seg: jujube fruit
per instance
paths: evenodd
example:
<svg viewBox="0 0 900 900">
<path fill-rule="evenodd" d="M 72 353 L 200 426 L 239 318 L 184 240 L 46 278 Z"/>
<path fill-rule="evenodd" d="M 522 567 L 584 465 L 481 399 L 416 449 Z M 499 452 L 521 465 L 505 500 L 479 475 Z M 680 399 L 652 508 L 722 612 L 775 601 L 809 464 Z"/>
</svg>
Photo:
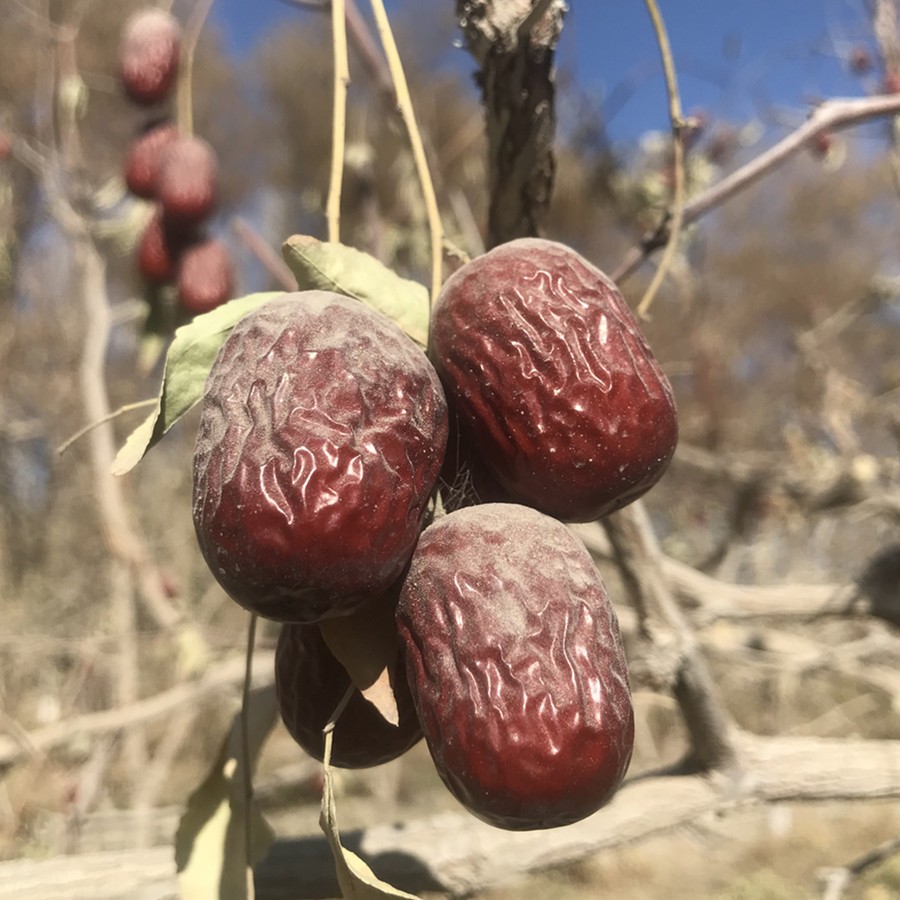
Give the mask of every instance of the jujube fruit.
<svg viewBox="0 0 900 900">
<path fill-rule="evenodd" d="M 383 594 L 405 567 L 419 535 L 444 454 L 447 431 L 446 402 L 436 374 L 422 351 L 389 319 L 361 303 L 330 292 L 310 291 L 279 296 L 241 319 L 217 354 L 206 384 L 194 457 L 193 516 L 200 548 L 213 574 L 237 603 L 265 617 L 285 622 L 307 623 L 348 613 L 370 598 Z"/>
<path fill-rule="evenodd" d="M 231 298 L 234 290 L 234 268 L 228 249 L 221 241 L 214 239 L 207 239 L 189 246 L 181 255 L 178 265 L 176 279 L 179 301 L 183 309 L 194 315 L 207 312 L 221 305 Z"/>
<path fill-rule="evenodd" d="M 626 662 L 615 612 L 590 554 L 561 522 L 517 504 L 484 504 L 450 513 L 429 526 L 420 537 L 402 588 L 396 615 L 408 678 L 427 743 L 438 772 L 447 787 L 473 814 L 494 825 L 509 829 L 534 829 L 567 825 L 594 813 L 610 799 L 624 778 L 632 753 L 634 725 Z"/>
<path fill-rule="evenodd" d="M 123 29 L 119 61 L 121 82 L 128 97 L 140 105 L 154 105 L 166 99 L 171 93 L 178 75 L 181 40 L 181 28 L 176 19 L 169 13 L 156 8 L 147 8 L 138 11 L 129 18 Z"/>
<path fill-rule="evenodd" d="M 460 440 L 474 450 L 508 498 L 566 521 L 588 521 L 611 512 L 639 497 L 661 477 L 673 455 L 677 439 L 677 415 L 671 387 L 641 333 L 635 318 L 613 283 L 600 270 L 566 246 L 542 239 L 519 239 L 500 246 L 465 265 L 447 280 L 433 309 L 429 350 L 446 390 L 452 416 L 457 416 Z"/>
<path fill-rule="evenodd" d="M 157 195 L 168 224 L 173 228 L 194 226 L 208 218 L 215 211 L 218 201 L 218 162 L 215 152 L 208 142 L 196 136 L 182 136 L 169 145 L 161 159 L 157 183 Z"/>
<path fill-rule="evenodd" d="M 174 282 L 178 269 L 179 259 L 193 238 L 188 232 L 173 232 L 167 226 L 161 211 L 157 209 L 150 218 L 139 241 L 137 257 L 139 270 L 144 280 L 151 285 L 160 285 Z"/>
<path fill-rule="evenodd" d="M 332 655 L 317 625 L 283 625 L 278 640 L 275 665 L 276 690 L 281 717 L 289 733 L 308 754 L 322 762 L 324 753 L 324 739 L 322 731 L 351 685 L 351 679 L 343 665 Z M 422 734 L 402 665 L 398 662 L 393 672 L 392 685 L 398 708 L 399 720 L 397 725 L 390 724 L 358 690 L 354 692 L 337 721 L 333 736 L 331 764 L 346 768 L 363 768 L 383 764 L 399 757 L 419 741 Z"/>
<path fill-rule="evenodd" d="M 179 132 L 174 123 L 166 121 L 152 124 L 133 140 L 127 151 L 124 167 L 124 178 L 129 191 L 133 194 L 144 199 L 152 200 L 156 198 L 159 172 L 162 158 L 169 147 L 178 138 Z"/>
</svg>

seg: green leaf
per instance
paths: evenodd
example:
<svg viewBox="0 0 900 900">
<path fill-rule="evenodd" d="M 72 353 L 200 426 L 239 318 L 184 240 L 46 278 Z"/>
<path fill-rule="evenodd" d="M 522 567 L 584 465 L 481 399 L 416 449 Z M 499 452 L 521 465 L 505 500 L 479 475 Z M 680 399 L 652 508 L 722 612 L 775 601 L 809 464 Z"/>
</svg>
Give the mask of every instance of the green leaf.
<svg viewBox="0 0 900 900">
<path fill-rule="evenodd" d="M 337 877 L 344 900 L 387 900 L 387 898 L 403 898 L 403 900 L 419 900 L 416 896 L 400 890 L 383 881 L 376 876 L 366 862 L 356 854 L 342 846 L 338 827 L 333 782 L 333 777 L 330 761 L 333 731 L 328 731 L 325 736 L 324 784 L 320 818 L 320 826 L 326 835 L 334 857 Z"/>
<path fill-rule="evenodd" d="M 401 277 L 370 255 L 339 243 L 322 242 L 310 236 L 294 235 L 286 241 L 282 249 L 285 260 L 298 281 L 299 290 L 319 289 L 333 291 L 359 300 L 391 318 L 404 332 L 423 348 L 427 347 L 429 314 L 429 296 L 427 288 L 417 282 Z"/>
<path fill-rule="evenodd" d="M 253 770 L 264 742 L 274 727 L 277 717 L 277 700 L 273 685 L 251 691 L 248 712 L 249 760 L 244 760 L 240 713 L 236 714 L 216 760 L 206 778 L 190 797 L 176 834 L 175 849 L 179 899 L 184 900 L 247 900 L 248 869 L 266 857 L 275 839 L 274 833 L 263 817 L 256 801 L 252 799 L 248 810 L 243 788 L 245 764 Z M 245 835 L 247 827 L 251 829 L 251 860 L 246 860 Z"/>
<path fill-rule="evenodd" d="M 129 437 L 115 458 L 112 469 L 113 475 L 123 475 L 132 469 L 143 457 L 190 408 L 202 398 L 207 376 L 218 351 L 237 322 L 247 314 L 275 297 L 282 296 L 282 292 L 264 292 L 233 300 L 208 313 L 198 316 L 190 323 L 177 329 L 166 358 L 162 387 L 157 408 Z"/>
</svg>

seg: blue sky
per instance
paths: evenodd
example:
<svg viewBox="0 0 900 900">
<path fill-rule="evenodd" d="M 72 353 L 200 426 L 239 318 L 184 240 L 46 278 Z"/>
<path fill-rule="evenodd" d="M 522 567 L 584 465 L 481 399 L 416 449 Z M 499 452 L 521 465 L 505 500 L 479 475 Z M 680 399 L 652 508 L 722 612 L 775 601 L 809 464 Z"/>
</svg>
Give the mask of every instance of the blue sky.
<svg viewBox="0 0 900 900">
<path fill-rule="evenodd" d="M 759 116 L 766 123 L 797 124 L 816 98 L 832 95 L 859 95 L 867 85 L 849 71 L 844 60 L 852 45 L 872 46 L 863 0 L 660 0 L 678 68 L 682 100 L 687 111 L 703 108 L 714 117 L 740 122 Z M 559 50 L 560 65 L 573 72 L 580 87 L 598 97 L 617 98 L 608 129 L 614 140 L 630 141 L 645 130 L 666 126 L 666 108 L 661 69 L 644 0 L 572 0 Z M 233 52 L 244 53 L 268 31 L 317 13 L 297 10 L 278 0 L 215 0 L 212 16 Z M 405 3 L 387 1 L 388 10 L 400 15 L 405 4 L 421 15 L 426 8 L 441 16 L 453 16 L 453 0 L 422 0 Z M 472 69 L 467 54 L 448 45 L 447 59 L 464 71 Z M 367 0 L 357 0 L 361 10 L 368 11 Z"/>
</svg>

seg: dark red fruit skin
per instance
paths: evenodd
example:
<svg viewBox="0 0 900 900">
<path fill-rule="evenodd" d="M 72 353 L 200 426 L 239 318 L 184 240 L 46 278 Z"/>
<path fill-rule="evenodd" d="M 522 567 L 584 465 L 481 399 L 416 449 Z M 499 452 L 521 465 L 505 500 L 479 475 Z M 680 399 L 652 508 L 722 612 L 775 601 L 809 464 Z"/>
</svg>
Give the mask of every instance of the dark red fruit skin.
<svg viewBox="0 0 900 900">
<path fill-rule="evenodd" d="M 139 273 L 147 283 L 153 285 L 160 285 L 172 283 L 176 277 L 181 256 L 190 245 L 193 238 L 188 232 L 173 232 L 167 226 L 161 210 L 157 209 L 151 217 L 140 239 L 137 256 Z"/>
<path fill-rule="evenodd" d="M 316 625 L 283 625 L 278 640 L 275 663 L 276 691 L 282 720 L 291 736 L 311 756 L 322 762 L 324 754 L 324 740 L 322 731 L 350 686 L 351 680 L 342 664 L 334 658 Z M 422 735 L 408 683 L 399 660 L 391 679 L 400 718 L 396 726 L 386 721 L 378 710 L 356 690 L 336 723 L 332 745 L 331 765 L 344 768 L 366 768 L 395 760 L 422 739 Z"/>
<path fill-rule="evenodd" d="M 453 412 L 449 417 L 449 427 L 447 449 L 439 481 L 443 506 L 449 512 L 482 503 L 511 501 L 482 461 L 468 434 L 461 430 L 459 416 Z"/>
<path fill-rule="evenodd" d="M 181 136 L 169 146 L 162 157 L 157 184 L 157 194 L 167 221 L 173 228 L 196 226 L 213 214 L 218 204 L 218 164 L 215 152 L 206 140 L 193 136 Z"/>
<path fill-rule="evenodd" d="M 120 52 L 120 76 L 125 92 L 132 101 L 143 106 L 155 105 L 168 98 L 175 84 L 178 74 L 181 39 L 181 30 L 177 21 L 167 12 L 154 8 L 147 8 L 138 11 L 128 19 L 123 30 Z"/>
<path fill-rule="evenodd" d="M 191 314 L 196 315 L 208 312 L 224 303 L 234 295 L 234 269 L 228 249 L 220 240 L 208 239 L 188 247 L 181 255 L 178 265 L 177 278 L 178 298 L 182 308 Z"/>
<path fill-rule="evenodd" d="M 588 521 L 610 513 L 636 499 L 658 481 L 667 467 L 677 443 L 677 415 L 672 391 L 621 294 L 602 272 L 565 245 L 541 239 L 519 239 L 500 246 L 462 267 L 447 280 L 432 312 L 430 354 L 445 387 L 452 415 L 458 416 L 460 432 L 479 453 L 486 468 L 509 498 L 566 521 Z"/>
<path fill-rule="evenodd" d="M 129 191 L 136 196 L 150 200 L 156 199 L 158 179 L 162 157 L 180 133 L 174 123 L 166 122 L 152 124 L 133 140 L 127 152 L 124 167 L 124 178 Z"/>
<path fill-rule="evenodd" d="M 423 531 L 401 591 L 396 617 L 409 681 L 426 740 L 439 774 L 452 793 L 475 815 L 495 826 L 516 830 L 546 828 L 570 824 L 592 814 L 610 799 L 624 778 L 632 754 L 634 726 L 627 667 L 615 612 L 591 556 L 563 524 L 536 511 L 514 504 L 484 504 L 448 514 Z"/>
<path fill-rule="evenodd" d="M 368 599 L 383 595 L 404 568 L 414 548 L 443 459 L 447 434 L 446 402 L 437 375 L 420 349 L 388 319 L 357 301 L 328 292 L 310 291 L 283 295 L 241 319 L 221 348 L 207 380 L 194 459 L 193 515 L 200 548 L 214 576 L 238 603 L 262 616 L 284 622 L 308 623 L 349 613 Z"/>
</svg>

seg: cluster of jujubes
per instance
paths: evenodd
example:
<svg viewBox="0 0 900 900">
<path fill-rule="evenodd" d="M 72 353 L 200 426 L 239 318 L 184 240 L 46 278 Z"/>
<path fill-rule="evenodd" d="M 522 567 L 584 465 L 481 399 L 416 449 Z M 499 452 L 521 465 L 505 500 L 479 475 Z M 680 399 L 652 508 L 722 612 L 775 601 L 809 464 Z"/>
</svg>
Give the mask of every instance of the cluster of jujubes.
<svg viewBox="0 0 900 900">
<path fill-rule="evenodd" d="M 128 147 L 124 165 L 125 182 L 131 193 L 154 204 L 154 211 L 140 239 L 137 256 L 139 274 L 151 291 L 172 285 L 179 306 L 190 315 L 206 312 L 229 300 L 234 290 L 234 267 L 225 244 L 207 234 L 206 227 L 218 204 L 218 161 L 214 149 L 202 138 L 181 133 L 166 109 L 171 102 L 177 85 L 181 52 L 181 28 L 170 13 L 151 7 L 134 14 L 125 25 L 120 50 L 120 79 L 127 98 L 149 111 L 152 117 Z"/>
<path fill-rule="evenodd" d="M 544 240 L 519 240 L 500 247 L 465 265 L 447 281 L 432 311 L 428 356 L 387 319 L 356 300 L 316 291 L 281 296 L 243 318 L 224 343 L 207 381 L 194 460 L 194 519 L 202 554 L 224 589 L 243 607 L 284 624 L 277 654 L 277 685 L 283 720 L 302 747 L 321 759 L 321 731 L 352 682 L 319 633 L 333 620 L 381 604 L 392 618 L 399 654 L 389 667 L 400 723 L 389 725 L 360 693 L 346 706 L 335 728 L 334 761 L 339 765 L 370 766 L 398 756 L 424 735 L 440 777 L 472 813 L 501 828 L 530 829 L 569 824 L 595 812 L 614 795 L 631 759 L 634 726 L 627 667 L 614 609 L 592 558 L 563 522 L 597 519 L 634 500 L 659 480 L 675 450 L 677 421 L 672 391 L 619 292 L 606 276 L 569 248 Z"/>
</svg>

